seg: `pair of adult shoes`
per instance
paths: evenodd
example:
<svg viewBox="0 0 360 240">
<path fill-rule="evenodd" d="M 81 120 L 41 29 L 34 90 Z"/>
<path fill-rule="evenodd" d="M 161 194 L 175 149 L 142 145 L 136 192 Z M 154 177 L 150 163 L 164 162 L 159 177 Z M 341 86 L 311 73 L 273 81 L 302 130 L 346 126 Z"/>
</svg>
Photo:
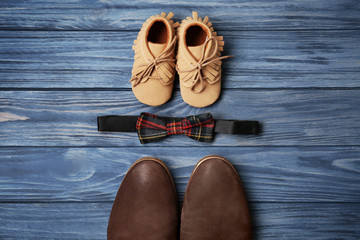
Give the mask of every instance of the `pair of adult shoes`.
<svg viewBox="0 0 360 240">
<path fill-rule="evenodd" d="M 153 106 L 158 106 L 163 104 L 170 99 L 172 92 L 176 69 L 179 75 L 181 95 L 184 101 L 190 105 L 196 107 L 205 107 L 210 105 L 218 99 L 221 89 L 221 60 L 231 56 L 225 56 L 221 57 L 221 51 L 223 51 L 224 42 L 222 36 L 217 36 L 207 15 L 204 19 L 198 16 L 198 12 L 193 12 L 192 17 L 188 17 L 180 23 L 172 21 L 173 13 L 168 14 L 164 13 L 149 18 L 143 25 L 133 46 L 135 53 L 131 82 L 133 91 L 137 99 L 142 103 Z M 177 45 L 178 47 L 177 55 L 175 60 L 175 54 Z"/>
<path fill-rule="evenodd" d="M 170 172 L 163 162 L 154 158 L 141 158 L 132 165 L 122 182 L 114 202 L 108 225 L 108 240 L 174 240 L 178 239 L 183 240 L 246 240 L 251 239 L 251 220 L 242 184 L 236 171 L 229 161 L 219 156 L 207 156 L 199 161 L 192 173 L 185 194 L 181 214 L 181 224 L 179 219 L 176 191 Z"/>
</svg>

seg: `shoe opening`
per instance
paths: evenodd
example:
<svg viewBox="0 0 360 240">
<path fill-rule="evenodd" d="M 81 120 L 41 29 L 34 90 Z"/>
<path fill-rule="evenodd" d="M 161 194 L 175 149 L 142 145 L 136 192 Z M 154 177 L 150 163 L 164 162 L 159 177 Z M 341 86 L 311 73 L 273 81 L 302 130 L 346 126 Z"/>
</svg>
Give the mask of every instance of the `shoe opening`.
<svg viewBox="0 0 360 240">
<path fill-rule="evenodd" d="M 204 44 L 204 43 L 206 40 L 207 34 L 204 29 L 200 26 L 194 25 L 195 26 L 190 26 L 186 31 L 186 42 L 187 46 L 198 46 Z"/>
<path fill-rule="evenodd" d="M 154 43 L 156 43 L 163 44 L 168 42 L 168 31 L 167 27 L 163 21 L 155 21 L 150 28 L 148 33 L 147 40 L 148 41 Z"/>
</svg>

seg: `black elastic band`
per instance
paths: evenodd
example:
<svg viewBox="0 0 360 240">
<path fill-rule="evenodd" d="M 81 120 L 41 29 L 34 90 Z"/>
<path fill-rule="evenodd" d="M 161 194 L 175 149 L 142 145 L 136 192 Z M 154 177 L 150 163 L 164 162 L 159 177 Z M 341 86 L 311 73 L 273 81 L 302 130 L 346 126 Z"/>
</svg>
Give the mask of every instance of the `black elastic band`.
<svg viewBox="0 0 360 240">
<path fill-rule="evenodd" d="M 115 115 L 110 115 L 108 116 L 98 116 L 97 119 L 98 127 L 98 131 L 105 131 L 126 132 L 136 132 L 136 124 L 138 117 L 139 116 L 124 116 L 126 115 L 121 116 Z"/>
<path fill-rule="evenodd" d="M 105 131 L 126 132 L 136 132 L 136 123 L 139 116 L 128 116 L 111 115 L 107 116 L 101 116 L 97 117 L 98 131 Z M 261 129 L 260 125 L 258 121 L 234 120 L 215 120 L 215 127 L 214 132 L 229 134 L 252 134 L 256 135 L 260 133 Z"/>
<path fill-rule="evenodd" d="M 217 119 L 219 120 L 215 120 L 215 132 L 223 133 L 228 134 L 252 134 L 256 135 L 260 133 L 261 129 L 260 125 L 258 121 L 237 120 L 221 120 Z"/>
</svg>

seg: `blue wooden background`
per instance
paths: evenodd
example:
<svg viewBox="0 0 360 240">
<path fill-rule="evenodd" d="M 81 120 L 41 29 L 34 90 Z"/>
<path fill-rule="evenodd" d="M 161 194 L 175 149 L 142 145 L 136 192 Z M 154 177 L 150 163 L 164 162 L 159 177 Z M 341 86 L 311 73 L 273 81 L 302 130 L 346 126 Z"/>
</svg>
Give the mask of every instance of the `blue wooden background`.
<svg viewBox="0 0 360 240">
<path fill-rule="evenodd" d="M 199 159 L 210 154 L 218 154 L 230 160 L 235 166 L 243 180 L 253 216 L 255 239 L 360 239 L 360 1 L 351 0 L 261 1 L 229 0 L 135 1 L 113 0 L 13 0 L 0 2 L 0 239 L 106 239 L 106 227 L 114 197 L 124 175 L 131 164 L 140 157 L 151 156 L 161 159 L 168 165 L 174 177 L 181 202 L 190 173 Z M 173 11 L 178 22 L 190 15 L 192 10 L 198 11 L 200 16 L 208 15 L 218 33 L 225 36 L 225 54 L 233 54 L 237 57 L 223 63 L 223 90 L 221 99 L 211 107 L 199 109 L 188 106 L 182 100 L 177 86 L 171 101 L 160 107 L 148 107 L 138 102 L 132 93 L 129 82 L 133 56 L 131 46 L 142 23 L 151 15 Z M 218 118 L 241 119 L 256 119 L 263 123 L 264 133 L 259 136 L 243 136 L 217 135 L 214 144 L 195 143 L 182 136 L 171 136 L 164 142 L 141 146 L 135 133 L 97 133 L 96 116 L 108 114 L 138 114 L 143 111 L 172 116 L 182 116 L 210 111 Z"/>
</svg>

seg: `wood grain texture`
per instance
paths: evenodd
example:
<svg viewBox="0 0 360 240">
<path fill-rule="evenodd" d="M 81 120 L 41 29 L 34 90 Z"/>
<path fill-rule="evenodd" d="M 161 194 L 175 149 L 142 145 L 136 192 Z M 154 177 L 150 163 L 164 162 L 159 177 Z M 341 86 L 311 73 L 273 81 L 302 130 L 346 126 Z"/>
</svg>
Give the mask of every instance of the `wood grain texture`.
<svg viewBox="0 0 360 240">
<path fill-rule="evenodd" d="M 312 239 L 316 240 L 335 239 L 357 240 L 360 233 L 360 204 L 304 203 L 280 203 L 257 203 L 252 206 L 251 212 L 253 217 L 254 233 L 254 240 L 272 239 L 277 240 L 300 239 Z M 0 204 L 0 221 L 4 223 L 0 225 L 0 238 L 9 240 L 18 239 L 106 239 L 106 234 L 108 219 L 111 210 L 112 202 L 103 202 L 101 203 L 85 203 L 81 204 L 75 203 L 37 204 Z"/>
<path fill-rule="evenodd" d="M 360 113 L 359 109 L 360 101 L 360 2 L 356 0 L 255 1 L 243 0 L 184 0 L 180 1 L 68 0 L 63 1 L 43 0 L 14 0 L 0 2 L 0 239 L 106 239 L 106 228 L 113 200 L 122 179 L 131 164 L 140 157 L 151 156 L 161 159 L 168 165 L 173 175 L 181 202 L 190 174 L 198 160 L 206 155 L 215 154 L 226 157 L 234 164 L 242 179 L 250 205 L 255 231 L 254 240 L 327 239 L 358 240 L 360 235 Z M 202 109 L 192 108 L 183 102 L 177 87 L 170 102 L 156 109 L 137 102 L 130 89 L 129 80 L 133 60 L 132 43 L 143 22 L 151 15 L 171 11 L 175 13 L 175 20 L 182 20 L 194 10 L 201 16 L 208 15 L 216 30 L 225 37 L 225 55 L 232 54 L 236 57 L 223 62 L 223 95 L 214 106 Z M 212 144 L 198 143 L 183 136 L 172 136 L 161 142 L 141 146 L 135 133 L 98 133 L 96 126 L 96 116 L 112 114 L 138 115 L 142 110 L 165 116 L 184 116 L 211 111 L 217 119 L 252 119 L 262 121 L 263 133 L 259 136 L 235 136 L 218 134 Z"/>
<path fill-rule="evenodd" d="M 0 175 L 0 202 L 4 203 L 15 202 L 67 202 L 71 201 L 84 202 L 92 202 L 113 201 L 122 180 L 132 163 L 143 157 L 152 156 L 164 161 L 172 173 L 178 192 L 179 200 L 182 201 L 189 177 L 196 163 L 202 158 L 208 155 L 220 155 L 231 161 L 236 168 L 242 180 L 250 202 L 360 202 L 360 148 L 340 147 L 218 147 L 207 148 L 201 147 L 183 148 L 161 147 L 107 148 L 27 148 L 0 148 L 0 160 L 1 164 Z"/>
<path fill-rule="evenodd" d="M 215 140 L 212 144 L 195 142 L 183 135 L 171 136 L 160 142 L 149 144 L 151 146 L 252 146 L 306 145 L 308 146 L 335 145 L 359 146 L 360 114 L 358 107 L 360 105 L 359 90 L 225 90 L 221 99 L 212 106 L 202 109 L 191 107 L 183 102 L 179 92 L 175 90 L 173 99 L 168 103 L 156 108 L 147 106 L 138 102 L 131 91 L 2 91 L 0 99 L 0 111 L 4 114 L 13 114 L 18 116 L 19 120 L 0 122 L 0 146 L 141 146 L 136 133 L 121 133 L 97 132 L 96 116 L 101 115 L 137 115 L 145 111 L 164 116 L 184 116 L 208 112 L 212 112 L 215 118 L 224 119 L 257 120 L 263 124 L 263 133 L 258 136 L 253 136 L 217 134 Z"/>
<path fill-rule="evenodd" d="M 261 32 L 257 31 L 235 32 L 225 31 L 218 34 L 223 34 L 226 43 L 224 55 L 236 56 L 223 62 L 223 88 L 295 88 L 328 87 L 360 87 L 360 49 L 357 44 L 360 40 L 360 31 L 280 31 L 275 33 L 267 31 Z M 78 32 L 0 31 L 0 88 L 130 88 L 131 71 L 133 62 L 133 52 L 131 47 L 138 32 Z"/>
<path fill-rule="evenodd" d="M 216 28 L 231 30 L 263 29 L 267 30 L 292 29 L 359 29 L 360 18 L 359 14 L 360 4 L 355 0 L 347 0 L 339 1 L 335 0 L 301 1 L 282 0 L 272 1 L 239 1 L 235 0 L 221 1 L 193 0 L 171 1 L 162 0 L 140 1 L 95 0 L 91 1 L 76 0 L 70 1 L 33 0 L 29 1 L 18 0 L 2 1 L 0 5 L 0 15 L 1 29 L 28 29 L 61 30 L 138 30 L 143 22 L 149 17 L 162 11 L 174 11 L 176 20 L 181 20 L 190 15 L 193 10 L 199 11 L 199 16 L 208 15 Z"/>
</svg>

